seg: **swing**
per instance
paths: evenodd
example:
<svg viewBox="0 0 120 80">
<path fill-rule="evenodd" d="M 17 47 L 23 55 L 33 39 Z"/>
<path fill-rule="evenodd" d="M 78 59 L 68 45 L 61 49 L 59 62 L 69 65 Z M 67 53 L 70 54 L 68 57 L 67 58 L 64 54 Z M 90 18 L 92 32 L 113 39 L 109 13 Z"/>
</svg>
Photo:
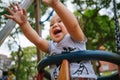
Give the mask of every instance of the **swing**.
<svg viewBox="0 0 120 80">
<path fill-rule="evenodd" d="M 39 73 L 37 79 L 38 80 L 43 80 L 43 76 L 47 74 L 43 73 L 47 71 L 45 71 L 45 67 L 47 67 L 49 65 L 57 64 L 60 65 L 61 63 L 61 69 L 58 76 L 58 80 L 70 80 L 69 67 L 69 63 L 75 62 L 83 60 L 98 60 L 110 62 L 115 64 L 118 65 L 118 72 L 115 73 L 111 75 L 107 76 L 101 76 L 96 79 L 99 80 L 120 80 L 120 54 L 119 56 L 120 52 L 120 37 L 119 24 L 117 19 L 116 10 L 116 4 L 115 0 L 113 0 L 114 12 L 115 29 L 116 36 L 114 37 L 116 37 L 117 51 L 118 54 L 106 51 L 94 50 L 87 50 L 72 52 L 69 54 L 61 54 L 50 56 L 47 57 L 43 59 L 38 63 L 38 68 L 37 66 L 38 72 Z M 51 80 L 50 75 L 49 73 L 48 76 L 46 78 L 49 80 Z M 80 80 L 85 80 L 81 78 Z"/>
<path fill-rule="evenodd" d="M 71 62 L 75 62 L 83 60 L 98 60 L 110 62 L 115 64 L 119 66 L 117 67 L 120 67 L 119 64 L 120 66 L 120 55 L 119 55 L 115 53 L 105 51 L 95 50 L 83 50 L 85 51 L 80 51 L 72 52 L 69 54 L 61 54 L 52 56 L 48 56 L 48 57 L 41 60 L 38 64 L 38 71 L 39 73 L 43 73 L 44 72 L 44 68 L 49 65 L 52 65 L 58 63 L 56 64 L 61 64 L 63 60 L 68 60 L 71 64 Z M 118 73 L 108 76 L 104 77 L 98 77 L 98 80 L 104 80 L 102 79 L 107 80 L 111 80 L 111 78 L 115 78 L 113 77 L 118 78 Z M 42 80 L 41 78 L 40 80 Z M 114 80 L 116 79 L 112 79 Z"/>
</svg>

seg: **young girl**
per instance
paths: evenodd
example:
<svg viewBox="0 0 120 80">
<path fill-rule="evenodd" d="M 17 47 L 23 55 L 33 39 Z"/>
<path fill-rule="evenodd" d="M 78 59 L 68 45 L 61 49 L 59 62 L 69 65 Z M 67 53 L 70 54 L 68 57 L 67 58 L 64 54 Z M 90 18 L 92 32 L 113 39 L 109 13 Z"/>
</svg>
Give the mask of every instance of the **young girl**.
<svg viewBox="0 0 120 80">
<path fill-rule="evenodd" d="M 50 30 L 49 30 L 52 41 L 48 41 L 40 37 L 39 36 L 32 28 L 30 24 L 27 19 L 26 11 L 23 9 L 22 9 L 17 3 L 15 7 L 12 3 L 11 6 L 13 9 L 14 10 L 9 10 L 11 9 L 7 8 L 8 12 L 12 15 L 9 15 L 5 14 L 6 17 L 13 20 L 20 25 L 20 27 L 26 37 L 38 47 L 43 51 L 49 54 L 50 55 L 61 54 L 63 52 L 71 52 L 81 50 L 86 50 L 85 42 L 87 41 L 87 40 L 84 35 L 81 29 L 77 20 L 73 14 L 58 0 L 42 0 L 44 3 L 50 6 L 54 9 L 57 14 L 53 16 L 50 22 Z M 94 72 L 91 64 L 90 61 L 82 61 L 78 63 L 71 63 L 70 65 L 71 79 L 74 80 L 79 80 L 82 76 L 82 78 L 86 78 L 86 80 L 95 80 L 96 78 L 96 76 Z M 59 71 L 59 67 L 53 66 L 51 66 L 51 76 L 52 80 L 57 80 L 57 78 Z"/>
</svg>

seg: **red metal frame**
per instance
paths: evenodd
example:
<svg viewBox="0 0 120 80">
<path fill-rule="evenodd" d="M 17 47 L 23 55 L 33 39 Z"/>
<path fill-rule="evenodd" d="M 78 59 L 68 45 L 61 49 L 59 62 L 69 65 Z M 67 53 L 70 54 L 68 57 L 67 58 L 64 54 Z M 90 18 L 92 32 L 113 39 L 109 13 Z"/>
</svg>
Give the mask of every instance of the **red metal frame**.
<svg viewBox="0 0 120 80">
<path fill-rule="evenodd" d="M 120 66 L 118 66 L 118 71 L 119 77 L 120 79 Z"/>
<path fill-rule="evenodd" d="M 42 73 L 38 73 L 37 78 L 37 80 L 43 80 L 44 76 L 44 74 Z"/>
</svg>

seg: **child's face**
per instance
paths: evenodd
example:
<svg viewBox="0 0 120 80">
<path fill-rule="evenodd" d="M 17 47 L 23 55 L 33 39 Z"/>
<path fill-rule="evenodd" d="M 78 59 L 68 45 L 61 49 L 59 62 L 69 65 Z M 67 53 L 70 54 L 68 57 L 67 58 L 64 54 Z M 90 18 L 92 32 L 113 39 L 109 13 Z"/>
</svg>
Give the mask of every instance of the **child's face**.
<svg viewBox="0 0 120 80">
<path fill-rule="evenodd" d="M 50 34 L 50 35 L 53 41 L 58 42 L 60 42 L 64 37 L 64 36 L 68 33 L 66 28 L 62 21 L 58 15 L 54 15 L 50 22 L 50 32 L 49 30 Z"/>
</svg>

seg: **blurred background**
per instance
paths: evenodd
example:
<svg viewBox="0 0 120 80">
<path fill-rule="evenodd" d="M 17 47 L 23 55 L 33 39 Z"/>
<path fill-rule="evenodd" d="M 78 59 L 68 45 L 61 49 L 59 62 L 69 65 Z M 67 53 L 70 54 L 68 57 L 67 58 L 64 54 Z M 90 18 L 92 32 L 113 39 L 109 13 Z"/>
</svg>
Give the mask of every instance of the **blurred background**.
<svg viewBox="0 0 120 80">
<path fill-rule="evenodd" d="M 1 41 L 0 42 L 0 77 L 2 77 L 2 71 L 7 71 L 10 67 L 15 68 L 16 72 L 15 74 L 17 78 L 17 80 L 36 80 L 34 79 L 37 73 L 37 62 L 41 59 L 47 55 L 43 52 L 42 52 L 33 44 L 27 39 L 25 37 L 19 28 L 19 25 L 15 24 L 14 22 L 10 21 L 4 17 L 4 14 L 8 14 L 7 10 L 6 12 L 6 7 L 9 7 L 9 3 L 17 3 L 21 4 L 21 6 L 25 7 L 27 10 L 28 19 L 33 28 L 37 31 L 40 36 L 48 40 L 50 40 L 49 32 L 49 21 L 53 13 L 51 8 L 45 5 L 40 1 L 42 0 L 0 0 L 0 33 L 4 33 L 5 34 L 0 34 Z M 105 51 L 110 51 L 116 53 L 118 53 L 117 52 L 116 48 L 118 43 L 116 43 L 116 34 L 114 18 L 114 12 L 115 8 L 113 6 L 113 0 L 61 0 L 67 7 L 69 9 L 76 15 L 83 31 L 88 40 L 86 46 L 88 50 L 103 50 L 99 47 L 103 46 Z M 117 71 L 117 66 L 109 63 L 100 63 L 99 65 L 98 61 L 94 61 L 93 64 L 97 75 L 108 75 L 113 73 Z M 116 8 L 117 12 L 116 13 L 118 18 L 118 25 L 120 22 L 120 0 L 116 0 Z M 100 64 L 101 64 L 101 68 L 100 69 Z M 112 68 L 110 67 L 113 66 Z"/>
</svg>

